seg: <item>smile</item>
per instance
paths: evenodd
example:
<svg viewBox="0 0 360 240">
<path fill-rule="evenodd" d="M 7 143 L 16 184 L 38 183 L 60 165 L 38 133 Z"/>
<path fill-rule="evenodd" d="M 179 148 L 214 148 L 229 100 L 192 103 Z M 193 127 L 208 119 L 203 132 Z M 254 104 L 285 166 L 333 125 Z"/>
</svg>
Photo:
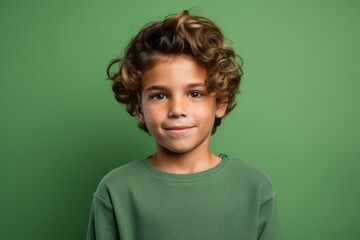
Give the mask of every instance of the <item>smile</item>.
<svg viewBox="0 0 360 240">
<path fill-rule="evenodd" d="M 193 127 L 191 126 L 176 126 L 172 127 L 168 127 L 164 128 L 166 132 L 173 136 L 183 136 L 190 132 L 191 131 Z"/>
</svg>

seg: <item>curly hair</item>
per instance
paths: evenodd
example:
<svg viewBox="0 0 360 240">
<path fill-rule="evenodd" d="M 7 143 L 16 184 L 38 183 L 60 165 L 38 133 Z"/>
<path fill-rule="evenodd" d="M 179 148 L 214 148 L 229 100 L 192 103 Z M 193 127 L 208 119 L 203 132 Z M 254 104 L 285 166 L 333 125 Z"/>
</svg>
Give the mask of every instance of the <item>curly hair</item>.
<svg viewBox="0 0 360 240">
<path fill-rule="evenodd" d="M 227 103 L 227 107 L 224 117 L 235 108 L 235 96 L 239 91 L 240 80 L 243 74 L 241 66 L 242 61 L 240 57 L 236 55 L 233 49 L 224 43 L 224 37 L 220 29 L 210 20 L 206 18 L 198 16 L 191 16 L 186 9 L 182 13 L 168 16 L 162 21 L 154 22 L 144 26 L 141 30 L 130 42 L 126 48 L 124 57 L 113 59 L 109 64 L 107 68 L 107 73 L 108 79 L 112 81 L 112 87 L 116 100 L 121 103 L 126 105 L 127 112 L 132 116 L 136 116 L 136 109 L 140 104 L 141 100 L 142 82 L 142 73 L 152 68 L 162 56 L 188 55 L 205 67 L 207 76 L 205 82 L 209 93 L 213 93 L 218 102 Z M 221 118 L 216 117 L 212 131 L 212 135 L 221 123 Z M 112 65 L 120 63 L 120 69 L 112 75 L 110 72 Z M 138 121 L 138 127 L 148 132 L 146 125 Z"/>
</svg>

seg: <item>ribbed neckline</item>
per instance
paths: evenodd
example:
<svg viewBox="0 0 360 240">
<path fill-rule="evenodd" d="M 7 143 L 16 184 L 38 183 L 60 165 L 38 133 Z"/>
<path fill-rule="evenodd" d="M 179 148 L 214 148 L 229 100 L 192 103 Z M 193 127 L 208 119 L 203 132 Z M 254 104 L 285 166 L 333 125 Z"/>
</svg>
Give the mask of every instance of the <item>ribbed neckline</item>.
<svg viewBox="0 0 360 240">
<path fill-rule="evenodd" d="M 212 176 L 220 171 L 227 163 L 229 158 L 227 155 L 223 154 L 219 154 L 219 158 L 220 156 L 222 158 L 221 162 L 217 165 L 207 170 L 195 173 L 187 174 L 177 174 L 165 172 L 161 171 L 156 168 L 150 163 L 149 158 L 147 158 L 143 160 L 143 164 L 144 166 L 153 177 L 166 181 L 174 181 L 183 182 L 196 181 L 203 180 Z"/>
</svg>

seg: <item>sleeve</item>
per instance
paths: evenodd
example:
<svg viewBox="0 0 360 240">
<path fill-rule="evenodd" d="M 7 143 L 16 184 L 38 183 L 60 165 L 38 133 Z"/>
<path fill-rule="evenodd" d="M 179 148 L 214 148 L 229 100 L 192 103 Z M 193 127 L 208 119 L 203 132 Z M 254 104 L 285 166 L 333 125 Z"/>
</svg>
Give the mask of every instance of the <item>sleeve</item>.
<svg viewBox="0 0 360 240">
<path fill-rule="evenodd" d="M 267 198 L 261 203 L 260 208 L 259 224 L 258 229 L 258 240 L 282 240 L 282 235 L 278 216 L 277 211 L 276 198 L 276 194 L 274 193 L 269 197 Z"/>
<path fill-rule="evenodd" d="M 117 227 L 116 220 L 112 205 L 95 193 L 93 199 L 87 235 L 87 240 L 120 240 L 118 228 Z"/>
</svg>

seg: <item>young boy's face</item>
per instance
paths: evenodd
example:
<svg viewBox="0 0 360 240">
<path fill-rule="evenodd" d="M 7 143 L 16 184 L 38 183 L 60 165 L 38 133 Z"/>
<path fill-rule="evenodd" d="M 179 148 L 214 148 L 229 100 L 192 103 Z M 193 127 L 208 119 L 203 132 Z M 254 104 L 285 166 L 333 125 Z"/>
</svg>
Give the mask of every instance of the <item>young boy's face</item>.
<svg viewBox="0 0 360 240">
<path fill-rule="evenodd" d="M 154 138 L 157 144 L 157 150 L 167 150 L 176 153 L 188 153 L 199 148 L 209 148 L 210 137 L 214 122 L 215 116 L 219 118 L 223 117 L 226 110 L 226 104 L 218 104 L 214 96 L 208 94 L 205 82 L 206 76 L 206 72 L 205 68 L 196 63 L 191 57 L 183 55 L 178 56 L 163 58 L 151 69 L 143 73 L 143 84 L 141 105 L 137 112 L 138 117 L 141 122 L 145 123 L 149 132 Z"/>
</svg>

